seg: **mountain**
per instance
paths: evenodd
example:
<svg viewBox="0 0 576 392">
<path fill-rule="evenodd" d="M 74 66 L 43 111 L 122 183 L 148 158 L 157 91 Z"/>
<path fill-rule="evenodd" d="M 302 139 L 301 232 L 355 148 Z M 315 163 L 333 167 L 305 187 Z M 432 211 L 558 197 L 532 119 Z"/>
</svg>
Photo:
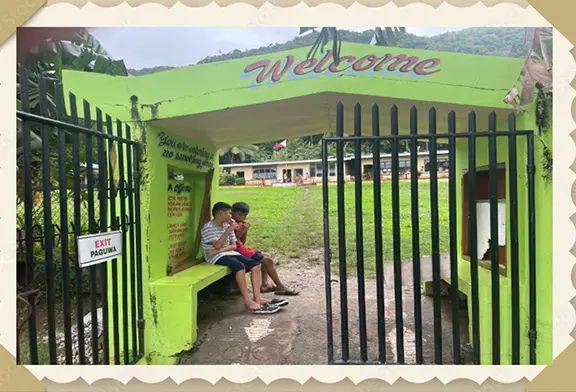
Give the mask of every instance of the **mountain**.
<svg viewBox="0 0 576 392">
<path fill-rule="evenodd" d="M 484 55 L 489 55 L 518 58 L 526 56 L 530 43 L 525 37 L 526 29 L 522 27 L 516 28 L 488 27 L 474 27 L 430 37 L 424 37 L 406 33 L 400 38 L 395 46 L 401 48 L 422 49 Z M 237 49 L 228 53 L 209 56 L 201 60 L 196 64 L 202 64 L 274 53 L 304 47 L 311 47 L 317 39 L 318 31 L 302 36 L 297 36 L 292 40 L 285 43 L 278 43 L 258 48 L 241 51 Z M 370 44 L 373 34 L 371 30 L 360 32 L 340 30 L 340 35 L 343 42 Z M 129 73 L 134 76 L 139 76 L 176 68 L 169 66 L 158 66 L 139 70 L 129 69 Z"/>
</svg>

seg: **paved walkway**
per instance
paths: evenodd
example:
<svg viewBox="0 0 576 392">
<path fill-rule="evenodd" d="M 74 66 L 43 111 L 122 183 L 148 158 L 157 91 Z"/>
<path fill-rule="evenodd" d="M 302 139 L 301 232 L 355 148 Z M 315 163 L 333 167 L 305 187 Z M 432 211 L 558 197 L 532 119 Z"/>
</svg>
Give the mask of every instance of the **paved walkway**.
<svg viewBox="0 0 576 392">
<path fill-rule="evenodd" d="M 313 253 L 304 265 L 279 259 L 279 269 L 284 281 L 301 290 L 300 296 L 287 298 L 291 303 L 281 311 L 272 315 L 254 315 L 246 311 L 238 295 L 201 299 L 199 305 L 199 341 L 193 350 L 180 354 L 180 364 L 327 364 L 326 329 L 326 312 L 323 265 L 320 251 Z M 410 261 L 403 263 L 403 288 L 404 354 L 406 363 L 415 363 L 415 333 L 413 312 L 412 267 Z M 385 266 L 385 324 L 386 358 L 388 362 L 395 363 L 397 355 L 395 305 L 393 279 L 393 268 L 391 264 Z M 376 281 L 367 279 L 365 283 L 368 353 L 369 360 L 376 360 L 378 356 L 378 331 L 376 301 Z M 360 359 L 360 350 L 358 321 L 357 278 L 348 278 L 349 347 L 350 359 Z M 434 323 L 432 298 L 422 295 L 423 354 L 425 363 L 434 364 Z M 444 363 L 452 364 L 452 321 L 449 301 L 443 297 L 441 314 L 442 334 L 442 355 Z M 332 289 L 333 295 L 334 355 L 336 359 L 341 357 L 340 313 L 339 285 L 338 276 L 333 276 Z M 425 258 L 422 262 L 422 279 L 431 278 L 430 260 Z M 449 276 L 449 263 L 443 256 L 442 267 L 442 277 Z M 468 341 L 467 326 L 461 322 L 462 342 Z M 466 363 L 470 361 L 469 350 L 465 349 L 462 355 Z"/>
</svg>

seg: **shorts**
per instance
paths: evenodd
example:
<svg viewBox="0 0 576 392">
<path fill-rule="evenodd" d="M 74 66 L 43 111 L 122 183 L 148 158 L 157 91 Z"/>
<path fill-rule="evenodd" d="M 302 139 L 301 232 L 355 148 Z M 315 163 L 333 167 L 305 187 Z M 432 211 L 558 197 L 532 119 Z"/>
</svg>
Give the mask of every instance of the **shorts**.
<svg viewBox="0 0 576 392">
<path fill-rule="evenodd" d="M 218 259 L 215 263 L 217 265 L 225 266 L 230 268 L 233 272 L 237 272 L 243 270 L 250 271 L 251 269 L 260 265 L 260 262 L 252 258 L 250 258 L 240 255 L 227 255 Z"/>
<path fill-rule="evenodd" d="M 257 250 L 256 249 L 256 253 L 251 257 L 251 259 L 256 261 L 260 263 L 264 257 L 264 256 L 261 251 Z"/>
</svg>

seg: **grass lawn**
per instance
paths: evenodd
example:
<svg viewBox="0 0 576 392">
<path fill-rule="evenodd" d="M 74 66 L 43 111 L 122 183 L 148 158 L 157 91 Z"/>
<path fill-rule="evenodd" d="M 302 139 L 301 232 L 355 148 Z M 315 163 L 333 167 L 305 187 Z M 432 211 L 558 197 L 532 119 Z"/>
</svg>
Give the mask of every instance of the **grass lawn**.
<svg viewBox="0 0 576 392">
<path fill-rule="evenodd" d="M 303 188 L 266 187 L 220 188 L 219 199 L 229 203 L 244 201 L 250 205 L 251 211 L 248 220 L 253 226 L 249 233 L 247 245 L 261 249 L 266 252 L 276 252 L 292 257 L 297 257 L 308 250 L 321 249 L 323 245 L 322 186 L 312 186 L 307 194 Z M 373 187 L 371 183 L 363 183 L 363 227 L 365 271 L 368 276 L 375 276 L 374 220 Z M 410 182 L 403 180 L 400 184 L 400 216 L 401 260 L 411 259 L 412 253 L 411 198 Z M 355 272 L 356 258 L 355 195 L 353 182 L 345 185 L 346 254 L 350 275 Z M 420 251 L 422 256 L 431 254 L 430 191 L 429 182 L 422 180 L 419 184 Z M 382 232 L 383 256 L 385 262 L 393 262 L 392 204 L 391 181 L 382 184 Z M 440 252 L 449 251 L 448 181 L 439 179 L 438 186 Z M 333 258 L 337 262 L 338 252 L 337 213 L 336 186 L 329 187 L 330 212 L 330 233 Z"/>
</svg>

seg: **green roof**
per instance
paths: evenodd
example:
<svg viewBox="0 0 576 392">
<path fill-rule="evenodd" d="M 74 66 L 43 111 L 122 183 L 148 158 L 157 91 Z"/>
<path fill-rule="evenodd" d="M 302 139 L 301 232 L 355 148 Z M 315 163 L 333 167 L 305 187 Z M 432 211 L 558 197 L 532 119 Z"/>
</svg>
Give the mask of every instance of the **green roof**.
<svg viewBox="0 0 576 392">
<path fill-rule="evenodd" d="M 80 99 L 85 99 L 113 117 L 126 121 L 130 120 L 131 96 L 137 96 L 139 104 L 157 108 L 154 114 L 157 119 L 184 116 L 293 98 L 326 92 L 394 98 L 406 100 L 455 104 L 476 107 L 511 109 L 502 100 L 520 74 L 524 59 L 385 47 L 348 43 L 342 43 L 341 64 L 336 67 L 332 62 L 331 52 L 317 55 L 315 59 L 306 61 L 308 47 L 265 55 L 190 66 L 138 77 L 124 77 L 74 71 L 63 71 L 64 91 L 73 93 Z M 152 119 L 153 110 L 141 110 L 142 121 Z"/>
</svg>

